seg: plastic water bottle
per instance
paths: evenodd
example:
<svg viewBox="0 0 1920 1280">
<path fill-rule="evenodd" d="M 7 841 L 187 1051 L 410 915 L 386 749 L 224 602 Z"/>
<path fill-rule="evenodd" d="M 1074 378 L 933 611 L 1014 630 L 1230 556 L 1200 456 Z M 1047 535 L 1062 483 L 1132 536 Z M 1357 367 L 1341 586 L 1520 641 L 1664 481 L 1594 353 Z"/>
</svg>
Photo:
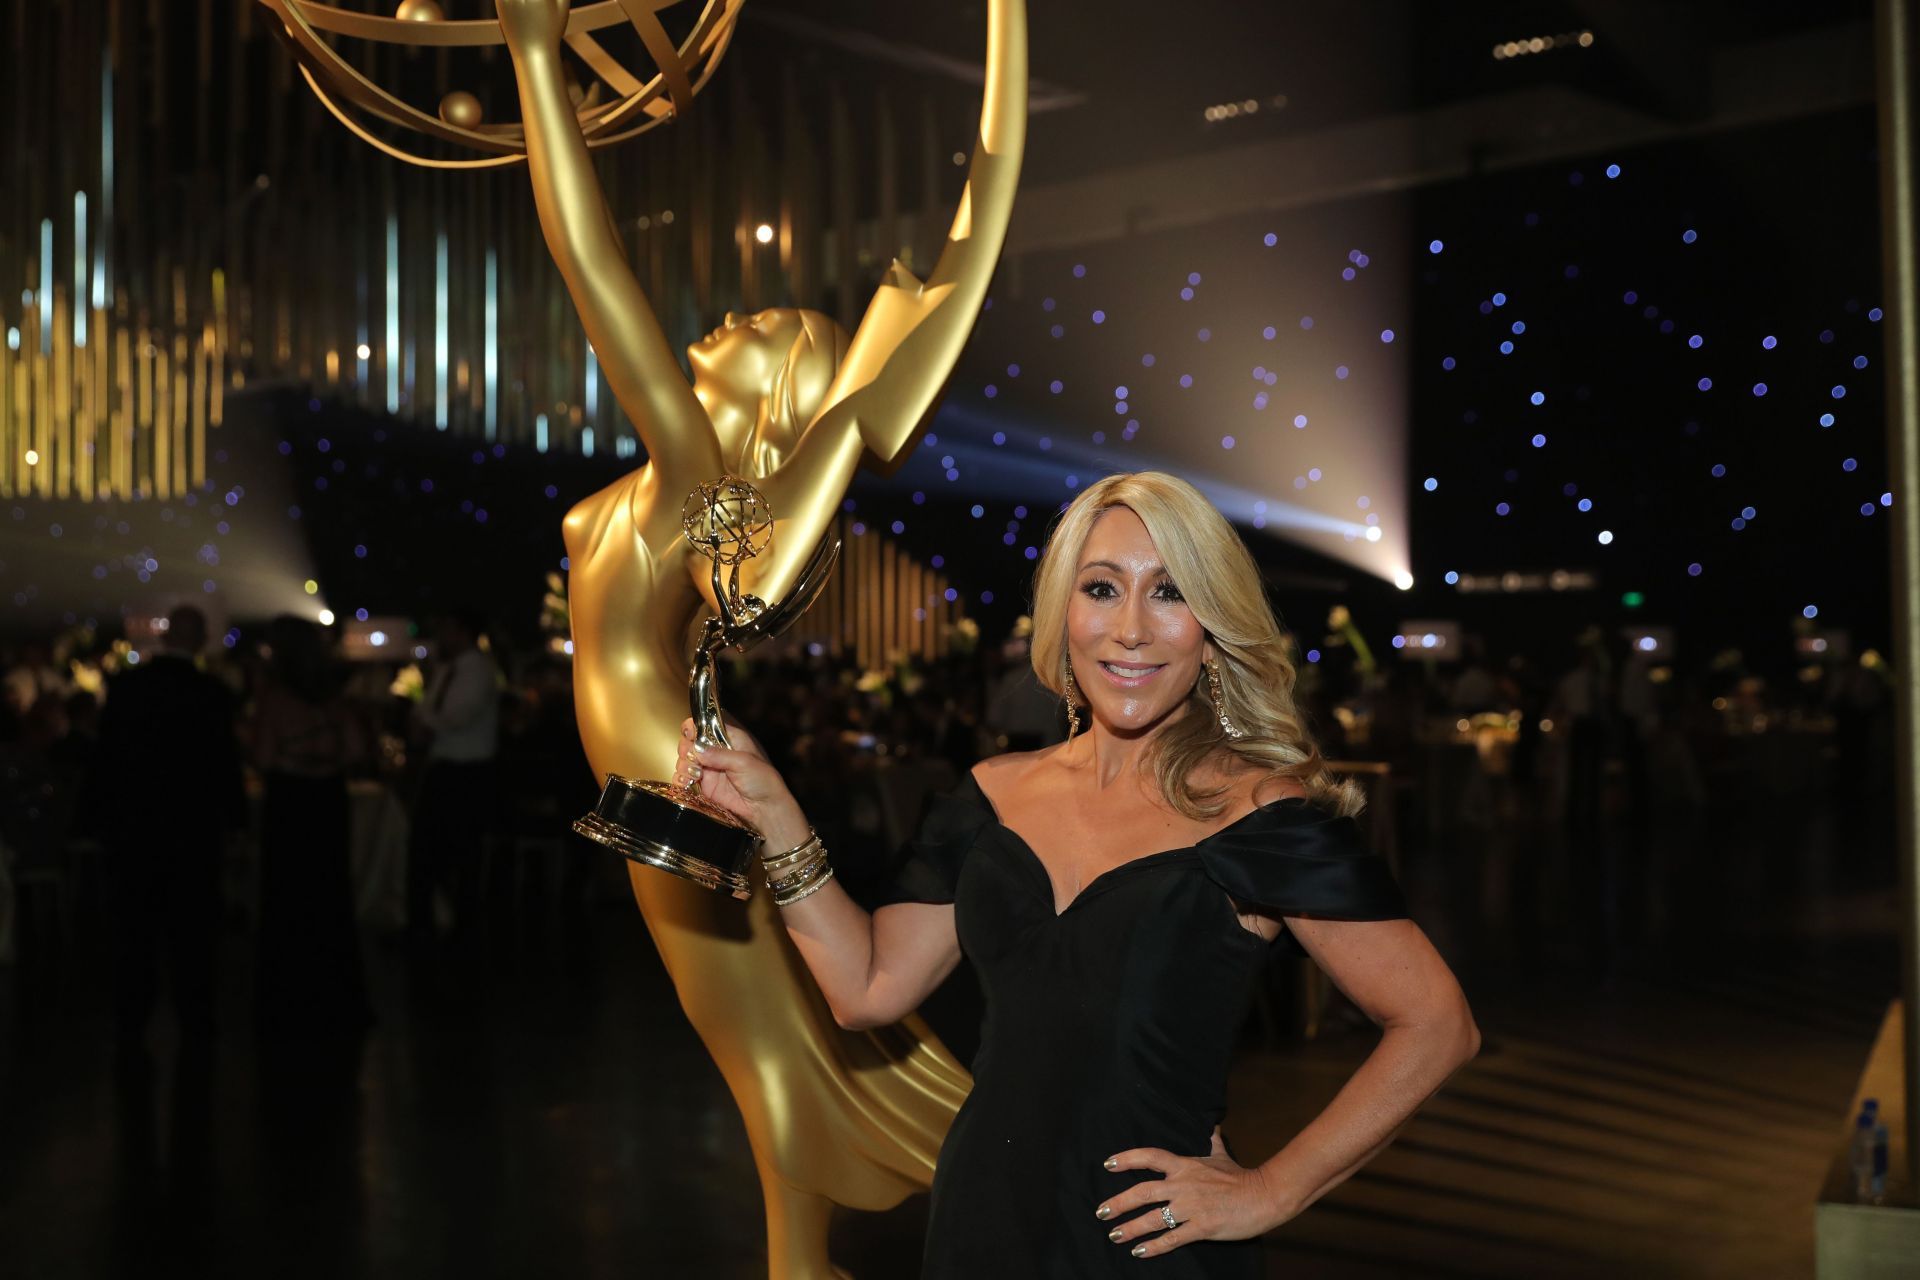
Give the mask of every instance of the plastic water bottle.
<svg viewBox="0 0 1920 1280">
<path fill-rule="evenodd" d="M 1850 1145 L 1849 1162 L 1853 1177 L 1856 1202 L 1869 1202 L 1875 1197 L 1875 1129 L 1885 1135 L 1885 1126 L 1879 1124 L 1877 1099 L 1864 1099 Z M 1880 1140 L 1880 1184 L 1884 1188 L 1884 1135 Z"/>
</svg>

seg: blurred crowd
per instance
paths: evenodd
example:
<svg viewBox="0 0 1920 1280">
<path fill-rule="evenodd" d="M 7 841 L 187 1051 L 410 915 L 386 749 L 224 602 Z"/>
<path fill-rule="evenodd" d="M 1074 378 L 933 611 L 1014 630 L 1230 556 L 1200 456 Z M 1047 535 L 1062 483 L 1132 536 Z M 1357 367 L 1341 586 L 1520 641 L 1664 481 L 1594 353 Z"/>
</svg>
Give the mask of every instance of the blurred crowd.
<svg viewBox="0 0 1920 1280">
<path fill-rule="evenodd" d="M 614 882 L 592 870 L 605 855 L 567 834 L 598 792 L 574 730 L 570 660 L 559 632 L 516 650 L 476 615 L 447 614 L 400 651 L 402 661 L 345 660 L 331 631 L 294 617 L 213 639 L 197 609 L 179 608 L 139 646 L 76 633 L 15 645 L 0 673 L 0 961 L 71 944 L 76 913 L 109 921 L 121 1050 L 137 1061 L 163 988 L 183 1029 L 205 1035 L 214 1024 L 215 945 L 223 933 L 250 937 L 254 1023 L 266 1036 L 365 1027 L 372 1015 L 361 974 L 361 946 L 369 933 L 427 948 L 469 934 L 534 891 L 575 905 Z M 1476 833 L 1559 829 L 1574 858 L 1602 864 L 1596 832 L 1645 832 L 1658 817 L 1701 813 L 1716 759 L 1763 735 L 1811 742 L 1792 767 L 1824 770 L 1839 812 L 1842 852 L 1873 845 L 1863 823 L 1892 789 L 1892 700 L 1885 662 L 1809 649 L 1789 680 L 1757 674 L 1733 651 L 1689 668 L 1593 627 L 1550 660 L 1519 652 L 1496 661 L 1473 635 L 1447 663 L 1413 651 L 1379 658 L 1343 606 L 1299 650 L 1297 695 L 1326 755 L 1368 770 L 1371 835 L 1382 843 L 1444 848 Z M 723 707 L 767 746 L 853 887 L 883 872 L 915 825 L 925 799 L 983 756 L 1060 741 L 1065 717 L 1027 664 L 1027 618 L 986 644 L 972 626 L 937 660 L 899 655 L 872 669 L 818 644 L 776 644 L 722 671 Z M 521 868 L 531 858 L 548 868 L 530 879 Z"/>
</svg>

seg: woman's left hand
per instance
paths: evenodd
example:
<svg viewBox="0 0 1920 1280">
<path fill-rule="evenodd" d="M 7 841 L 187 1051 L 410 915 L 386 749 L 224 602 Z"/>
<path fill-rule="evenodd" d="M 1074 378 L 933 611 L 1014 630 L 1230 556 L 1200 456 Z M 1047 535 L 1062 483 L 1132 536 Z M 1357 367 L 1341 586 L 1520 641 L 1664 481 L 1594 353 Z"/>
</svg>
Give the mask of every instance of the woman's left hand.
<svg viewBox="0 0 1920 1280">
<path fill-rule="evenodd" d="M 1199 1240 L 1241 1240 L 1264 1234 L 1290 1217 L 1259 1169 L 1244 1168 L 1231 1160 L 1216 1126 L 1207 1158 L 1182 1157 L 1154 1147 L 1122 1151 L 1104 1163 L 1108 1171 L 1153 1170 L 1163 1175 L 1160 1179 L 1143 1181 L 1111 1197 L 1095 1211 L 1099 1219 L 1119 1222 L 1109 1237 L 1139 1257 L 1158 1256 Z M 1177 1226 L 1169 1230 L 1158 1208 L 1129 1218 L 1137 1209 L 1164 1204 L 1171 1208 Z"/>
</svg>

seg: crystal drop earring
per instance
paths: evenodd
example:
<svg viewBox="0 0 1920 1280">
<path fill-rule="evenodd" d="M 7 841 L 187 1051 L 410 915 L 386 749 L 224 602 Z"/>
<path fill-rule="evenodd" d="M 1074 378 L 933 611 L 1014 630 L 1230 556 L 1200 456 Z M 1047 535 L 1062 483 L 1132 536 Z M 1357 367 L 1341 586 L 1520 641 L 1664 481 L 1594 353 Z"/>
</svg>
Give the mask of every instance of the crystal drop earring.
<svg viewBox="0 0 1920 1280">
<path fill-rule="evenodd" d="M 1079 696 L 1070 661 L 1063 659 L 1063 677 L 1064 693 L 1068 723 L 1068 740 L 1076 736 L 1080 729 L 1080 718 L 1077 703 Z"/>
<path fill-rule="evenodd" d="M 1225 708 L 1222 679 L 1217 662 L 1211 658 L 1203 662 L 1208 683 L 1210 696 L 1217 718 L 1226 737 L 1237 740 L 1245 736 L 1244 731 L 1233 725 Z"/>
</svg>

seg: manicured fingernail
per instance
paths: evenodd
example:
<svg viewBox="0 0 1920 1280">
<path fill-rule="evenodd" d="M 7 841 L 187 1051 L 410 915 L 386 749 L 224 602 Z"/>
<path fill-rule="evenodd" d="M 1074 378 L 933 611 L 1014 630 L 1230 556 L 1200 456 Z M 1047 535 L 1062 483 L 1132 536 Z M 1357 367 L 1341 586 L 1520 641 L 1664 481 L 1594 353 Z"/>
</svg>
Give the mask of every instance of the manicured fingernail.
<svg viewBox="0 0 1920 1280">
<path fill-rule="evenodd" d="M 1146 1245 L 1143 1243 L 1137 1245 L 1130 1251 L 1131 1255 L 1137 1258 L 1146 1256 Z"/>
<path fill-rule="evenodd" d="M 1116 1243 L 1120 1242 L 1124 1236 L 1124 1228 L 1117 1227 L 1108 1233 L 1109 1240 Z"/>
<path fill-rule="evenodd" d="M 1110 1171 L 1116 1171 L 1118 1166 L 1118 1156 L 1108 1157 L 1103 1163 L 1104 1168 Z"/>
<path fill-rule="evenodd" d="M 1096 1212 L 1096 1217 L 1101 1220 L 1105 1220 L 1111 1217 L 1113 1212 L 1109 1205 L 1101 1205 Z"/>
<path fill-rule="evenodd" d="M 690 748 L 693 752 L 702 754 L 706 751 L 706 747 L 701 743 L 695 740 Z"/>
</svg>

